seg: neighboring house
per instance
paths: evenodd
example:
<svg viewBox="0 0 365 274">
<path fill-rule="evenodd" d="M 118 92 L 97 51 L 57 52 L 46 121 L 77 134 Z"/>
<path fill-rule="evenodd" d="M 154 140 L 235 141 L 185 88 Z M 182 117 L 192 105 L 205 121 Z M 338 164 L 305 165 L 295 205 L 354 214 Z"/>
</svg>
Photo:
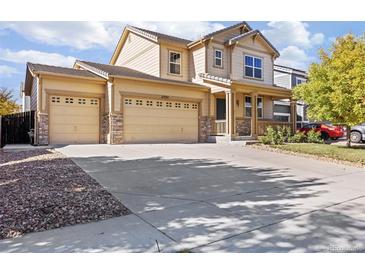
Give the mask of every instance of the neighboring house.
<svg viewBox="0 0 365 274">
<path fill-rule="evenodd" d="M 263 134 L 268 125 L 286 125 L 295 127 L 295 114 L 289 123 L 274 121 L 273 100 L 291 99 L 291 90 L 274 85 L 274 61 L 280 55 L 272 44 L 257 30 L 253 30 L 245 21 L 207 35 L 195 41 L 191 41 L 131 26 L 125 28 L 108 65 L 84 61 L 76 61 L 73 68 L 67 68 L 28 63 L 24 91 L 31 99 L 31 109 L 36 111 L 35 143 L 40 144 L 98 143 L 118 144 L 125 143 L 179 142 L 206 142 L 218 136 L 224 136 L 228 140 L 238 139 L 242 136 L 256 137 Z M 291 110 L 294 114 L 296 105 L 292 104 Z"/>
<path fill-rule="evenodd" d="M 30 96 L 27 96 L 24 91 L 24 84 L 25 83 L 21 82 L 20 87 L 20 97 L 22 100 L 22 112 L 25 112 L 30 111 Z"/>
<path fill-rule="evenodd" d="M 307 73 L 304 71 L 284 66 L 278 65 L 274 65 L 274 84 L 289 89 L 293 89 L 297 85 L 303 83 L 307 81 Z M 290 104 L 289 100 L 280 100 L 278 101 L 274 101 L 274 120 L 288 122 L 290 119 Z M 297 128 L 304 126 L 302 125 L 310 122 L 307 117 L 307 105 L 302 101 L 297 101 Z"/>
</svg>

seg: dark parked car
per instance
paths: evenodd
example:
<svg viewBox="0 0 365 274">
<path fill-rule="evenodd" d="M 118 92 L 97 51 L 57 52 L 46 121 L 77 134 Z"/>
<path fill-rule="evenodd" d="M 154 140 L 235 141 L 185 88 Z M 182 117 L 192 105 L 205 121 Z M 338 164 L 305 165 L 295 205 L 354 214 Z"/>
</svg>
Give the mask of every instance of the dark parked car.
<svg viewBox="0 0 365 274">
<path fill-rule="evenodd" d="M 355 126 L 351 128 L 350 138 L 351 142 L 356 143 L 365 142 L 365 123 L 362 123 L 362 124 Z"/>
<path fill-rule="evenodd" d="M 323 123 L 311 123 L 306 125 L 299 129 L 298 130 L 298 131 L 306 133 L 311 130 L 315 130 L 316 132 L 320 132 L 321 134 L 322 139 L 327 140 L 330 138 L 334 140 L 335 140 L 344 136 L 344 132 L 343 128 L 339 126 L 335 126 Z"/>
</svg>

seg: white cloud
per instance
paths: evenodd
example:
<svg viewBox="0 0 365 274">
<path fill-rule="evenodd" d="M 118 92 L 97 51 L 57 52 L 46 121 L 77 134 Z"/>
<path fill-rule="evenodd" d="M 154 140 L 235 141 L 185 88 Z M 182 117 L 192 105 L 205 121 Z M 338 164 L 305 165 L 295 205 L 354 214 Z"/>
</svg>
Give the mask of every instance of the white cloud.
<svg viewBox="0 0 365 274">
<path fill-rule="evenodd" d="M 76 49 L 82 50 L 97 47 L 102 47 L 113 50 L 120 36 L 125 25 L 129 24 L 148 29 L 188 39 L 196 39 L 205 34 L 224 28 L 224 24 L 205 22 L 195 22 L 190 22 L 0 22 L 0 30 L 11 30 L 16 32 L 28 40 L 54 46 L 67 46 Z"/>
<path fill-rule="evenodd" d="M 280 21 L 273 21 L 268 23 L 268 26 L 271 28 L 262 31 L 265 36 L 276 46 L 284 46 L 291 45 L 306 48 L 310 48 L 314 45 L 318 45 L 324 42 L 324 33 L 316 33 L 312 34 L 308 29 L 308 24 L 302 22 Z"/>
<path fill-rule="evenodd" d="M 17 74 L 18 72 L 15 68 L 8 66 L 4 65 L 0 65 L 0 77 L 8 77 L 14 74 Z"/>
<path fill-rule="evenodd" d="M 277 59 L 275 63 L 277 64 L 305 70 L 307 69 L 309 64 L 314 61 L 313 57 L 308 56 L 304 50 L 299 48 L 296 46 L 289 46 L 280 51 L 281 56 Z"/>
<path fill-rule="evenodd" d="M 15 63 L 24 63 L 29 62 L 46 64 L 70 67 L 74 64 L 76 58 L 72 56 L 66 56 L 56 53 L 52 53 L 44 52 L 33 50 L 27 50 L 13 51 L 9 49 L 4 49 L 0 48 L 0 60 Z"/>
<path fill-rule="evenodd" d="M 115 40 L 116 36 L 115 30 L 118 24 L 114 24 L 99 22 L 4 22 L 0 24 L 0 29 L 14 31 L 21 35 L 28 40 L 56 46 L 68 46 L 77 49 L 86 49 L 99 46 L 107 47 Z"/>
</svg>

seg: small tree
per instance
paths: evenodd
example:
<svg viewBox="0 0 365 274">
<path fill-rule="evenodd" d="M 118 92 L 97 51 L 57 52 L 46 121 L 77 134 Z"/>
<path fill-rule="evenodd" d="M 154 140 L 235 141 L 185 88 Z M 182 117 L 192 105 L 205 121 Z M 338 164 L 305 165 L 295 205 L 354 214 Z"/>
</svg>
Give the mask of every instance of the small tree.
<svg viewBox="0 0 365 274">
<path fill-rule="evenodd" d="M 9 90 L 8 88 L 0 87 L 0 115 L 4 115 L 13 113 L 19 111 L 19 106 L 13 99 L 13 98 L 12 94 L 13 90 Z"/>
<path fill-rule="evenodd" d="M 322 48 L 319 53 L 320 62 L 312 64 L 309 69 L 308 78 L 308 82 L 295 87 L 293 92 L 296 98 L 304 101 L 309 105 L 308 112 L 309 118 L 319 121 L 331 121 L 334 123 L 346 125 L 347 129 L 347 145 L 350 146 L 350 127 L 365 121 L 365 36 L 356 37 L 352 34 L 348 34 L 343 37 L 337 38 L 327 53 Z"/>
</svg>

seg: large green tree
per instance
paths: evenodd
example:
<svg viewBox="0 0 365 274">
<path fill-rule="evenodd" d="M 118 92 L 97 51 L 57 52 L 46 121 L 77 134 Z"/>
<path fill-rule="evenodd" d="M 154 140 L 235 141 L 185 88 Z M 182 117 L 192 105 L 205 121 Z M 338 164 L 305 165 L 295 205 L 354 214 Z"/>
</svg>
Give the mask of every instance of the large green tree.
<svg viewBox="0 0 365 274">
<path fill-rule="evenodd" d="M 365 121 L 365 35 L 357 37 L 352 34 L 348 34 L 343 37 L 337 38 L 328 51 L 321 49 L 319 53 L 320 61 L 311 65 L 309 69 L 308 78 L 308 82 L 294 88 L 294 94 L 296 98 L 304 101 L 309 105 L 308 112 L 308 118 L 318 121 L 330 121 L 333 123 L 346 125 L 349 133 L 349 127 Z M 350 145 L 349 136 L 348 136 L 348 146 Z"/>
<path fill-rule="evenodd" d="M 13 91 L 8 89 L 9 88 L 0 87 L 0 115 L 4 115 L 14 113 L 20 110 L 18 103 L 17 105 L 15 101 L 13 98 L 13 94 L 12 96 Z"/>
</svg>

